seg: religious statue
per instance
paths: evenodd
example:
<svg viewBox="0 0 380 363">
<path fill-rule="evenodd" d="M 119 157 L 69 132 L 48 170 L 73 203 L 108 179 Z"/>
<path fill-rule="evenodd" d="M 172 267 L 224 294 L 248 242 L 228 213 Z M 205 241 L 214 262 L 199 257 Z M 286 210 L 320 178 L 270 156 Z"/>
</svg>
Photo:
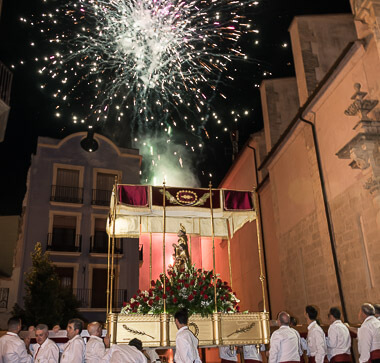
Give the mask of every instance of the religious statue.
<svg viewBox="0 0 380 363">
<path fill-rule="evenodd" d="M 188 265 L 189 265 L 190 261 L 188 249 L 188 240 L 185 227 L 181 224 L 180 225 L 180 229 L 177 234 L 178 238 L 178 244 L 173 244 L 174 252 L 173 256 L 174 260 L 174 266 L 178 269 L 186 268 L 184 267 Z"/>
</svg>

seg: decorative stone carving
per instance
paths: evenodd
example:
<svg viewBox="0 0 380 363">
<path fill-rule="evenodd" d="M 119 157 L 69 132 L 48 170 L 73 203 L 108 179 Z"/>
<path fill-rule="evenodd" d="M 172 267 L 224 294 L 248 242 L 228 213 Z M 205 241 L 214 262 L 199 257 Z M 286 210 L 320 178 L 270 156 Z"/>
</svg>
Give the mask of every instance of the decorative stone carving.
<svg viewBox="0 0 380 363">
<path fill-rule="evenodd" d="M 368 113 L 373 110 L 374 107 L 378 104 L 378 100 L 373 100 L 363 99 L 367 96 L 367 92 L 361 92 L 361 83 L 354 83 L 355 94 L 350 98 L 355 101 L 344 111 L 345 115 L 350 116 L 354 116 L 359 115 L 361 118 L 361 120 L 370 120 L 368 117 Z"/>
<path fill-rule="evenodd" d="M 368 114 L 378 105 L 378 100 L 371 100 L 365 99 L 367 92 L 362 92 L 360 84 L 356 83 L 354 86 L 356 93 L 350 98 L 355 101 L 344 111 L 345 115 L 350 116 L 360 116 L 360 120 L 355 126 L 356 135 L 343 146 L 336 154 L 340 159 L 351 159 L 350 167 L 354 169 L 360 169 L 367 180 L 362 187 L 369 191 L 372 197 L 374 206 L 379 210 L 377 214 L 377 222 L 380 228 L 380 121 L 369 119 Z"/>
</svg>

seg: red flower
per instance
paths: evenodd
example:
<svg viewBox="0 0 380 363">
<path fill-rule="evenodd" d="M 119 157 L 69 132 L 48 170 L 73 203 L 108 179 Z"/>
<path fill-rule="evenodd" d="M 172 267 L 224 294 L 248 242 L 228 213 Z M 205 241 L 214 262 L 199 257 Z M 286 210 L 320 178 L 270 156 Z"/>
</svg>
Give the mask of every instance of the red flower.
<svg viewBox="0 0 380 363">
<path fill-rule="evenodd" d="M 126 307 L 127 303 L 125 302 L 123 302 L 123 307 Z"/>
<path fill-rule="evenodd" d="M 229 294 L 226 293 L 225 296 L 225 297 L 228 301 L 229 297 Z"/>
<path fill-rule="evenodd" d="M 195 280 L 191 280 L 190 285 L 193 286 L 194 286 L 195 282 Z"/>
<path fill-rule="evenodd" d="M 153 300 L 149 300 L 148 303 L 149 306 L 152 306 L 153 304 Z"/>
<path fill-rule="evenodd" d="M 206 293 L 203 297 L 205 297 L 203 298 L 207 300 L 209 298 L 207 294 Z"/>
<path fill-rule="evenodd" d="M 174 304 L 178 302 L 177 298 L 175 297 L 174 296 L 173 301 Z"/>
<path fill-rule="evenodd" d="M 163 299 L 166 299 L 167 297 L 167 295 L 165 294 L 163 294 Z"/>
<path fill-rule="evenodd" d="M 173 271 L 172 276 L 172 277 L 176 277 L 176 275 Z"/>
<path fill-rule="evenodd" d="M 155 299 L 155 301 L 159 301 L 160 297 L 159 299 L 159 296 L 156 296 Z"/>
<path fill-rule="evenodd" d="M 197 291 L 194 290 L 193 293 L 194 297 L 195 296 L 197 295 Z"/>
<path fill-rule="evenodd" d="M 238 313 L 240 310 L 240 308 L 237 304 L 236 309 Z"/>
<path fill-rule="evenodd" d="M 148 300 L 147 296 L 146 298 L 145 296 L 143 299 L 144 302 L 147 302 Z"/>
<path fill-rule="evenodd" d="M 137 307 L 141 304 L 138 302 L 136 302 L 135 305 Z"/>
<path fill-rule="evenodd" d="M 171 289 L 171 287 L 170 286 L 166 286 L 166 291 L 170 291 Z"/>
<path fill-rule="evenodd" d="M 201 273 L 202 273 L 202 269 L 198 269 L 198 272 Z"/>
<path fill-rule="evenodd" d="M 181 288 L 180 284 L 179 286 L 178 284 L 177 289 L 180 290 Z"/>
<path fill-rule="evenodd" d="M 140 294 L 141 292 L 141 290 L 139 288 L 137 291 L 137 294 Z"/>
<path fill-rule="evenodd" d="M 189 273 L 186 273 L 185 276 L 187 278 L 191 277 L 190 276 Z"/>
<path fill-rule="evenodd" d="M 190 285 L 187 283 L 184 284 L 185 288 L 189 288 Z"/>
<path fill-rule="evenodd" d="M 191 293 L 188 297 L 188 301 L 192 301 L 194 298 L 194 297 Z"/>
<path fill-rule="evenodd" d="M 222 301 L 224 301 L 224 296 L 221 296 L 220 299 Z"/>
<path fill-rule="evenodd" d="M 133 294 L 133 299 L 136 299 L 137 298 L 136 293 L 134 296 Z"/>
<path fill-rule="evenodd" d="M 153 279 L 151 282 L 151 286 L 155 286 L 156 284 L 156 283 Z"/>
</svg>

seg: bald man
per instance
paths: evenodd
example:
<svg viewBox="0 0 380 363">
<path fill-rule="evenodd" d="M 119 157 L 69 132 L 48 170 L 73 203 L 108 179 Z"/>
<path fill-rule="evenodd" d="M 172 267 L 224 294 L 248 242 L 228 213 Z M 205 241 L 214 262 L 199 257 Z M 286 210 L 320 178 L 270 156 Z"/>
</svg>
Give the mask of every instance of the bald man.
<svg viewBox="0 0 380 363">
<path fill-rule="evenodd" d="M 364 303 L 361 307 L 359 311 L 359 320 L 362 324 L 357 333 L 359 355 L 360 353 L 359 362 L 362 363 L 369 362 L 376 363 L 380 363 L 380 322 L 375 316 L 375 309 L 373 305 L 368 303 Z"/>
<path fill-rule="evenodd" d="M 300 363 L 300 344 L 299 339 L 294 329 L 290 328 L 290 315 L 284 311 L 279 313 L 277 323 L 280 326 L 278 330 L 274 331 L 271 337 L 270 342 L 269 359 L 268 363 Z"/>
<path fill-rule="evenodd" d="M 105 336 L 104 343 L 102 337 L 101 339 L 102 333 L 102 325 L 98 322 L 93 322 L 87 325 L 87 329 L 90 336 L 86 346 L 85 362 L 92 363 L 98 363 L 102 361 L 106 354 L 106 348 L 109 348 L 109 338 Z"/>
</svg>

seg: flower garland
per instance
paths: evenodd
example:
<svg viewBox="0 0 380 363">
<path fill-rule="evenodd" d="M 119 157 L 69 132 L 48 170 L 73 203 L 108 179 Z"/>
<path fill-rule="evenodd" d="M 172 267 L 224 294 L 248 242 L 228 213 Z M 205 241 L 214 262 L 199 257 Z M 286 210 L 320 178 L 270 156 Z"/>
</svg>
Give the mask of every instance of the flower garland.
<svg viewBox="0 0 380 363">
<path fill-rule="evenodd" d="M 169 266 L 166 277 L 162 273 L 157 281 L 152 280 L 150 289 L 146 291 L 138 290 L 136 294 L 131 298 L 129 302 L 125 302 L 120 314 L 129 314 L 133 313 L 146 314 L 158 314 L 163 313 L 163 302 L 166 297 L 166 310 L 169 314 L 173 314 L 180 309 L 187 309 L 189 314 L 200 314 L 203 316 L 213 314 L 215 305 L 214 298 L 214 282 L 216 279 L 217 306 L 218 312 L 230 313 L 239 312 L 238 300 L 227 282 L 223 282 L 217 275 L 213 275 L 213 271 L 208 271 L 201 269 L 196 269 L 195 266 L 187 266 L 179 270 L 175 267 Z M 163 291 L 164 279 L 165 278 L 166 292 Z"/>
</svg>

